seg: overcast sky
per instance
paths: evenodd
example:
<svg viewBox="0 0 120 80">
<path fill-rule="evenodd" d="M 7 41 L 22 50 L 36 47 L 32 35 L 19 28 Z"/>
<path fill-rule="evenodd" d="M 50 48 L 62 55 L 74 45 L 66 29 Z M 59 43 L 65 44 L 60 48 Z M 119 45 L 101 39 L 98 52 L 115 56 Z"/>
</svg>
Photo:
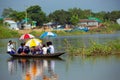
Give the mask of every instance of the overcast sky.
<svg viewBox="0 0 120 80">
<path fill-rule="evenodd" d="M 26 7 L 32 6 L 35 5 L 39 5 L 46 14 L 49 14 L 50 12 L 54 12 L 53 11 L 62 9 L 67 10 L 70 8 L 75 8 L 73 7 L 84 9 L 82 10 L 87 9 L 89 9 L 93 11 L 94 12 L 107 11 L 120 10 L 120 0 L 0 0 L 0 17 L 4 8 L 11 8 L 18 11 L 24 11 Z"/>
</svg>

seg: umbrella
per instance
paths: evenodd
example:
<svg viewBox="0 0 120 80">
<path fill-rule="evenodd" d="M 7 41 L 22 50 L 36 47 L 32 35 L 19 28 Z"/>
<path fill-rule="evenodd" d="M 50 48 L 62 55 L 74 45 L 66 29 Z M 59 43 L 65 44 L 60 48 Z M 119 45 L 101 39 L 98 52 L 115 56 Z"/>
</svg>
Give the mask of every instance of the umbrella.
<svg viewBox="0 0 120 80">
<path fill-rule="evenodd" d="M 33 38 L 35 39 L 31 39 L 26 42 L 25 46 L 27 46 L 31 47 L 41 45 L 41 42 L 43 42 L 39 39 Z"/>
<path fill-rule="evenodd" d="M 51 37 L 57 37 L 57 34 L 56 34 L 52 32 L 43 32 L 45 33 L 41 34 L 40 38 Z"/>
<path fill-rule="evenodd" d="M 22 40 L 31 39 L 29 38 L 33 38 L 35 37 L 31 34 L 24 34 L 18 39 Z"/>
</svg>

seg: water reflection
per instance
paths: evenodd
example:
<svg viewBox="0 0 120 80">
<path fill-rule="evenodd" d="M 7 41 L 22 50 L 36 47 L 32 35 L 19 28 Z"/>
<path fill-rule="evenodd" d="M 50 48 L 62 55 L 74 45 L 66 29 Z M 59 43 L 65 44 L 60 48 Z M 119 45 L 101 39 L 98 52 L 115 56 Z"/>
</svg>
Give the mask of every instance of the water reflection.
<svg viewBox="0 0 120 80">
<path fill-rule="evenodd" d="M 8 60 L 8 70 L 11 76 L 12 75 L 16 75 L 16 73 L 18 73 L 18 75 L 22 75 L 20 77 L 22 76 L 22 80 L 58 80 L 58 75 L 55 71 L 55 61 L 58 60 L 62 60 L 59 58 L 52 60 L 54 59 L 23 59 L 25 58 L 19 59 L 12 58 Z"/>
</svg>

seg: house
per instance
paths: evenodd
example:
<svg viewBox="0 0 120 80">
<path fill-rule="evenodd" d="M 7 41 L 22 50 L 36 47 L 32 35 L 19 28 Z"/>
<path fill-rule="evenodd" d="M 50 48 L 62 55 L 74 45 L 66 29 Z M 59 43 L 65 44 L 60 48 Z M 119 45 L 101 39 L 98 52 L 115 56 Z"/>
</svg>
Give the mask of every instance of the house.
<svg viewBox="0 0 120 80">
<path fill-rule="evenodd" d="M 99 24 L 99 22 L 95 20 L 83 19 L 81 19 L 78 24 L 78 25 L 88 27 L 96 26 L 96 28 Z"/>
<path fill-rule="evenodd" d="M 10 29 L 19 30 L 19 29 L 16 22 L 12 20 L 4 20 L 4 25 Z"/>
<path fill-rule="evenodd" d="M 120 25 L 120 18 L 115 21 Z"/>
</svg>

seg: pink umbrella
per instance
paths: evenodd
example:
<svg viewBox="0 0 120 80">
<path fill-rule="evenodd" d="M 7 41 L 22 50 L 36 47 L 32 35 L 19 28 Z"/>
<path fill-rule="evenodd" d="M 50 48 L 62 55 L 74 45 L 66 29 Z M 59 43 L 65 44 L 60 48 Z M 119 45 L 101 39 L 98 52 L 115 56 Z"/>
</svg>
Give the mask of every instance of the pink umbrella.
<svg viewBox="0 0 120 80">
<path fill-rule="evenodd" d="M 34 38 L 34 36 L 30 34 L 24 34 L 18 39 L 22 40 L 31 39 L 29 38 Z"/>
</svg>

